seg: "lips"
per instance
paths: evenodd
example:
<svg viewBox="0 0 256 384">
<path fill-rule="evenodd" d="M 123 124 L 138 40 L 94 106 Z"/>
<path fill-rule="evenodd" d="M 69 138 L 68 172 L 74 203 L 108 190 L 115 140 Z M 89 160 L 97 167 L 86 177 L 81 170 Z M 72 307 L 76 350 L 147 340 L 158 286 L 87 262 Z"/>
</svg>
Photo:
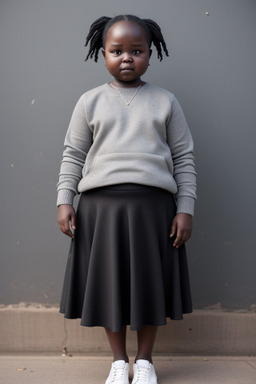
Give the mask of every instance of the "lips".
<svg viewBox="0 0 256 384">
<path fill-rule="evenodd" d="M 131 67 L 125 67 L 120 69 L 122 70 L 120 71 L 131 71 L 135 70 Z"/>
</svg>

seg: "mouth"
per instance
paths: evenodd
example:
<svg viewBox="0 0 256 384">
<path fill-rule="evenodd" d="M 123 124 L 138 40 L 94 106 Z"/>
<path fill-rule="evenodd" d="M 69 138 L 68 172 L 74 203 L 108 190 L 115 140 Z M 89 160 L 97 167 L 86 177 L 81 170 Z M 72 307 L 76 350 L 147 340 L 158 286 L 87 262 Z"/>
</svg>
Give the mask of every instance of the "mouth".
<svg viewBox="0 0 256 384">
<path fill-rule="evenodd" d="M 120 71 L 125 72 L 133 71 L 135 70 L 131 67 L 125 67 L 120 69 L 122 70 Z"/>
</svg>

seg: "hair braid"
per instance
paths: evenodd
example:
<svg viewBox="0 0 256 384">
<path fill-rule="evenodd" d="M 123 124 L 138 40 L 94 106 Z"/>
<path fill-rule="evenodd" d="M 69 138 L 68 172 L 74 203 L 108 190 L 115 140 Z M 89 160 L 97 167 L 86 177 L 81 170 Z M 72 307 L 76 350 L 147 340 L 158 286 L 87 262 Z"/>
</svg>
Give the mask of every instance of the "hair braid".
<svg viewBox="0 0 256 384">
<path fill-rule="evenodd" d="M 161 29 L 157 23 L 150 19 L 143 19 L 143 20 L 149 29 L 151 34 L 152 41 L 157 49 L 158 57 L 159 58 L 161 62 L 163 58 L 162 51 L 162 50 L 165 52 L 166 56 L 169 56 L 169 53 L 167 49 L 165 41 L 162 34 Z"/>
<path fill-rule="evenodd" d="M 102 38 L 104 30 L 106 25 L 111 19 L 111 18 L 104 16 L 99 18 L 91 25 L 91 26 L 88 34 L 86 40 L 85 46 L 87 46 L 90 40 L 90 42 L 89 51 L 86 57 L 85 61 L 86 61 L 90 58 L 91 60 L 94 56 L 94 61 L 97 62 L 98 58 L 98 53 L 103 44 Z"/>
<path fill-rule="evenodd" d="M 126 20 L 137 23 L 144 28 L 147 38 L 149 45 L 153 42 L 157 50 L 158 58 L 161 62 L 163 58 L 163 50 L 168 57 L 169 55 L 165 41 L 162 34 L 160 27 L 157 23 L 150 19 L 141 19 L 136 16 L 132 15 L 121 15 L 111 18 L 104 16 L 97 19 L 91 26 L 88 34 L 86 40 L 85 47 L 90 41 L 89 51 L 86 57 L 85 62 L 90 58 L 97 62 L 99 50 L 104 47 L 106 35 L 108 30 L 111 26 L 117 22 L 121 21 Z"/>
</svg>

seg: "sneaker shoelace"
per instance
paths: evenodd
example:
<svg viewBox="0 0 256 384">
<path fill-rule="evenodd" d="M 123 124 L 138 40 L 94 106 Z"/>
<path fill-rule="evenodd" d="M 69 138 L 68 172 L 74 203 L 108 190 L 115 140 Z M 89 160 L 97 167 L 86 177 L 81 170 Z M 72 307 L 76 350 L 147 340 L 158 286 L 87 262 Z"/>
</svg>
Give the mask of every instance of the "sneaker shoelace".
<svg viewBox="0 0 256 384">
<path fill-rule="evenodd" d="M 124 379 L 125 371 L 125 364 L 121 363 L 122 364 L 115 364 L 114 366 L 113 381 L 115 382 L 119 380 L 122 381 Z"/>
<path fill-rule="evenodd" d="M 147 381 L 148 377 L 149 377 L 150 367 L 150 366 L 148 367 L 138 367 L 138 371 L 137 372 L 138 376 L 138 380 Z"/>
</svg>

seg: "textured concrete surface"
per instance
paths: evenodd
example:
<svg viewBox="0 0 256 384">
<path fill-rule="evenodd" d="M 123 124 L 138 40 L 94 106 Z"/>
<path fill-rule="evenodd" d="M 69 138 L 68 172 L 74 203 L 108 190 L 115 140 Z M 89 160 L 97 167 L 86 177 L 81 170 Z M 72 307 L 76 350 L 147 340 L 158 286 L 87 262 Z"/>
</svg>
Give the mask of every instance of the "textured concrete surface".
<svg viewBox="0 0 256 384">
<path fill-rule="evenodd" d="M 0 308 L 0 353 L 60 353 L 63 344 L 73 353 L 91 354 L 95 355 L 109 353 L 109 347 L 104 330 L 98 327 L 89 328 L 80 326 L 80 320 L 65 320 L 56 307 L 47 308 L 41 305 L 20 305 L 14 306 L 7 306 Z M 159 328 L 158 334 L 155 346 L 155 353 L 160 355 L 164 353 L 173 354 L 198 355 L 256 356 L 256 312 L 226 312 L 219 310 L 195 310 L 193 314 L 185 315 L 183 321 L 172 321 L 168 320 L 167 325 Z M 127 347 L 131 354 L 136 354 L 136 332 L 128 331 Z"/>
<path fill-rule="evenodd" d="M 0 384 L 7 384 L 103 384 L 108 374 L 111 363 L 111 358 L 102 356 L 96 357 L 72 356 L 74 357 L 50 356 L 0 356 Z M 154 363 L 158 378 L 158 384 L 255 384 L 256 380 L 256 357 L 189 357 L 185 356 L 181 357 L 177 356 L 159 357 L 154 357 Z M 130 360 L 130 373 L 132 379 L 132 360 Z"/>
</svg>

